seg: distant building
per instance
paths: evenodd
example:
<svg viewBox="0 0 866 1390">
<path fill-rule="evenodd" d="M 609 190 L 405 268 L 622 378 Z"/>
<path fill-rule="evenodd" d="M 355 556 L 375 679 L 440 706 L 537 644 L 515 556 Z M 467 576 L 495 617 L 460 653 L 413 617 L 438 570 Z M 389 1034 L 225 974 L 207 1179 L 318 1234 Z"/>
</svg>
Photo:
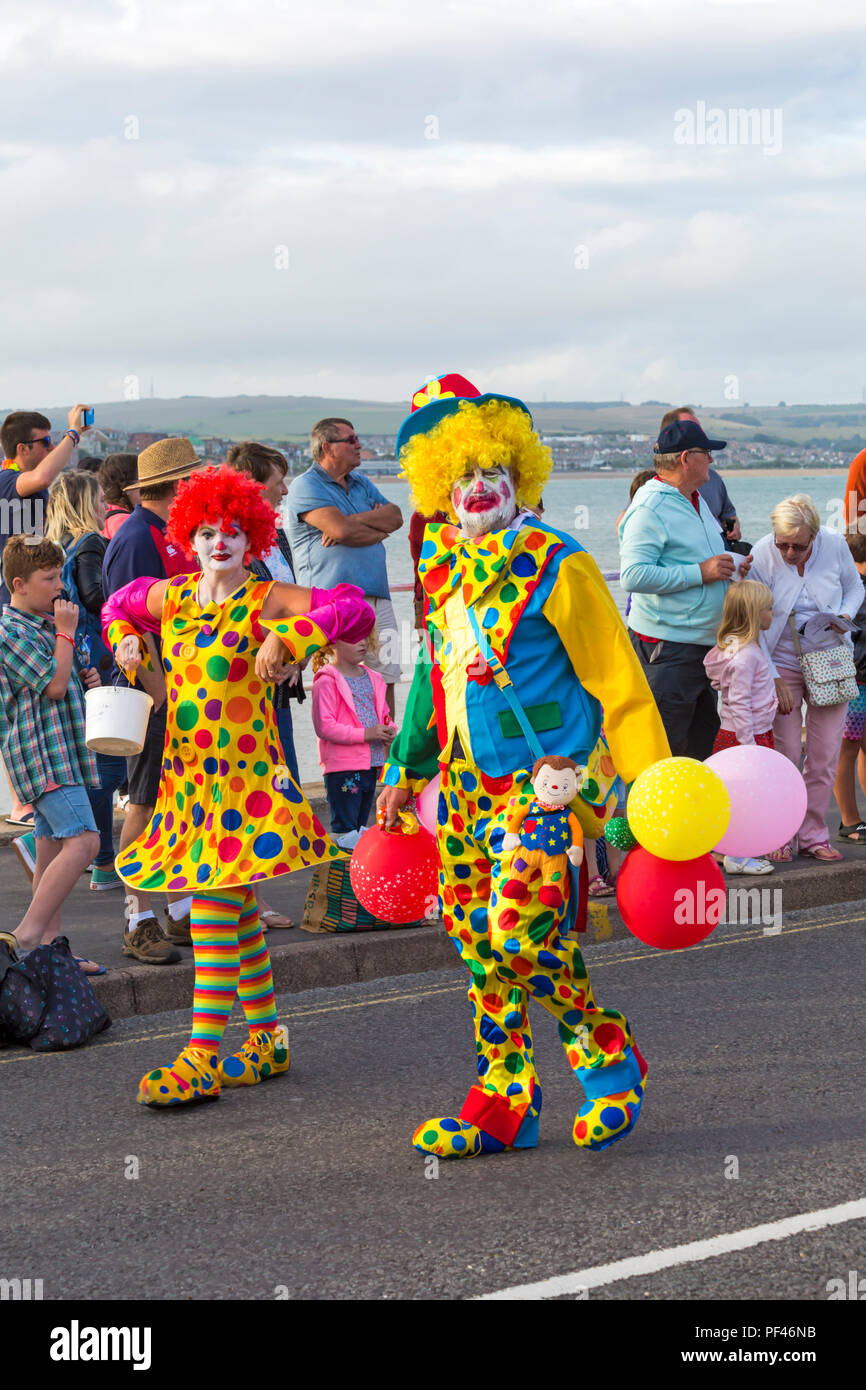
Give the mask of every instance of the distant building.
<svg viewBox="0 0 866 1390">
<path fill-rule="evenodd" d="M 156 432 L 138 432 L 128 435 L 126 452 L 138 454 L 142 452 L 151 445 L 169 437 L 166 433 Z"/>
</svg>

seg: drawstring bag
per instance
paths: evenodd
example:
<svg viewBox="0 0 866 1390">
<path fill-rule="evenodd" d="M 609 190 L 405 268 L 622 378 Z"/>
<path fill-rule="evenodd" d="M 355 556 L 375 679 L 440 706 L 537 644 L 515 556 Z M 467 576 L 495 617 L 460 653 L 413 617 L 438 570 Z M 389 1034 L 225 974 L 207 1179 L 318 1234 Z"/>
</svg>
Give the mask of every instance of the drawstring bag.
<svg viewBox="0 0 866 1390">
<path fill-rule="evenodd" d="M 110 1025 L 111 1019 L 100 1003 L 89 981 L 74 960 L 66 937 L 60 936 L 49 944 L 34 948 L 23 960 L 18 960 L 6 941 L 0 941 L 0 1043 L 28 1044 L 36 1052 L 58 1051 L 81 1046 Z"/>
</svg>

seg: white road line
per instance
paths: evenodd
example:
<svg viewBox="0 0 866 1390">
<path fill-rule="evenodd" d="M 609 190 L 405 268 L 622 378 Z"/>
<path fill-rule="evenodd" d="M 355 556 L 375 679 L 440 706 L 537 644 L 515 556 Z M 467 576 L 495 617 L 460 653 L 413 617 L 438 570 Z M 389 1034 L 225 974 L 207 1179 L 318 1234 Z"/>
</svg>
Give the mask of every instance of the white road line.
<svg viewBox="0 0 866 1390">
<path fill-rule="evenodd" d="M 751 1228 L 665 1249 L 533 1283 L 513 1287 L 476 1297 L 476 1301 L 502 1300 L 533 1301 L 577 1293 L 637 1276 L 654 1273 L 666 1268 L 704 1260 L 755 1246 L 766 1241 L 783 1240 L 800 1233 L 866 1218 L 866 1198 L 821 1210 L 790 1217 Z"/>
</svg>

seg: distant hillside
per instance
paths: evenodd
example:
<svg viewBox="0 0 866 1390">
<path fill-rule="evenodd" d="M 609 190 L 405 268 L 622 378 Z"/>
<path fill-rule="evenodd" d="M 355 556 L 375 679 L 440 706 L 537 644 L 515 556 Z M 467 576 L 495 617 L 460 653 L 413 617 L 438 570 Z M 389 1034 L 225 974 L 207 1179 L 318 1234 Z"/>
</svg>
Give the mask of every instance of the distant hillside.
<svg viewBox="0 0 866 1390">
<path fill-rule="evenodd" d="M 311 397 L 238 396 L 234 397 L 189 396 L 178 398 L 96 403 L 96 423 L 108 428 L 241 439 L 252 437 L 301 442 L 317 419 L 332 415 L 350 418 L 361 434 L 395 434 L 409 407 L 403 402 L 377 402 Z M 848 405 L 733 406 L 728 409 L 696 406 L 707 432 L 732 440 L 809 444 L 811 440 L 860 447 L 866 442 L 866 402 Z M 528 402 L 540 431 L 547 433 L 641 433 L 654 436 L 665 407 L 663 402 L 632 405 L 622 402 Z M 43 408 L 56 428 L 65 423 L 68 406 Z"/>
</svg>

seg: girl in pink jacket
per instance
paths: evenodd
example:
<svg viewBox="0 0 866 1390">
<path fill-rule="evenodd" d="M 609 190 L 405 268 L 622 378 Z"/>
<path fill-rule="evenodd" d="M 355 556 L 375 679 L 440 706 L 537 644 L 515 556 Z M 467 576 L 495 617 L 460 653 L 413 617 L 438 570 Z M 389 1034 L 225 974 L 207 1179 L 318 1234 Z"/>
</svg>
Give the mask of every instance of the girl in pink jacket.
<svg viewBox="0 0 866 1390">
<path fill-rule="evenodd" d="M 398 731 L 388 711 L 385 682 L 380 675 L 363 664 L 364 655 L 372 648 L 371 638 L 351 643 L 339 641 L 317 653 L 313 658 L 314 678 L 312 694 L 312 714 L 331 818 L 330 835 L 341 848 L 353 848 L 367 824 L 386 751 Z"/>
<path fill-rule="evenodd" d="M 761 641 L 761 634 L 769 628 L 773 618 L 773 598 L 770 589 L 762 583 L 745 580 L 730 583 L 726 594 L 716 645 L 704 659 L 705 668 L 713 686 L 721 695 L 720 715 L 721 725 L 713 747 L 713 754 L 736 745 L 753 744 L 774 748 L 773 723 L 778 706 L 773 667 Z M 726 855 L 723 868 L 730 873 L 765 874 L 773 871 L 773 864 L 767 859 L 736 859 Z"/>
</svg>

